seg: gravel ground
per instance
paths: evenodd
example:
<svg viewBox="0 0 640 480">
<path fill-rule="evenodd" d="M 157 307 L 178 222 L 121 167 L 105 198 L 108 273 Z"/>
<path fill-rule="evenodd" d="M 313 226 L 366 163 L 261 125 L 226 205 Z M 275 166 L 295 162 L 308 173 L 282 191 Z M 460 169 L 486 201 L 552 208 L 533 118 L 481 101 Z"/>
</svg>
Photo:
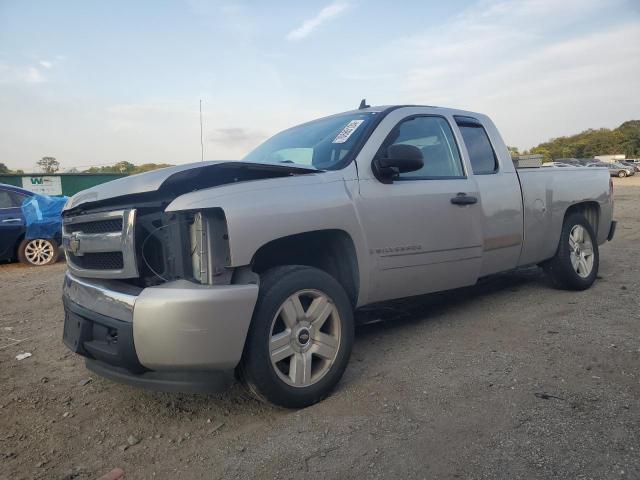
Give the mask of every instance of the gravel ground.
<svg viewBox="0 0 640 480">
<path fill-rule="evenodd" d="M 64 264 L 35 269 L 13 264 L 0 266 L 0 478 L 93 479 L 118 466 L 124 469 L 127 478 L 495 478 L 546 478 L 597 479 L 640 478 L 640 262 L 637 255 L 640 236 L 640 178 L 616 180 L 616 217 L 620 222 L 615 241 L 601 248 L 601 277 L 589 292 L 554 291 L 538 268 L 503 275 L 472 288 L 390 304 L 398 318 L 359 328 L 350 366 L 336 392 L 323 403 L 295 412 L 256 403 L 237 385 L 224 394 L 207 396 L 153 393 L 111 383 L 87 372 L 81 358 L 67 351 L 61 342 L 63 319 L 60 292 Z M 16 354 L 31 352 L 30 357 L 17 361 Z"/>
</svg>

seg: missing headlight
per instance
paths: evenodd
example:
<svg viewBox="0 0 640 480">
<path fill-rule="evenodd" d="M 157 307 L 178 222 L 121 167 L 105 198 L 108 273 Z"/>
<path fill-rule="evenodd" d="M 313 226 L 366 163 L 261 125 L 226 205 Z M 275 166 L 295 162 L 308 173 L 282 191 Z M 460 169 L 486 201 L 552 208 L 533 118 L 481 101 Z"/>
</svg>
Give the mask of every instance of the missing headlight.
<svg viewBox="0 0 640 480">
<path fill-rule="evenodd" d="M 193 278 L 203 284 L 227 284 L 231 282 L 232 270 L 229 266 L 230 258 L 227 226 L 225 216 L 220 208 L 194 213 L 192 224 L 190 226 L 190 253 Z"/>
<path fill-rule="evenodd" d="M 207 232 L 203 212 L 199 212 L 194 215 L 194 220 L 190 227 L 190 237 L 192 273 L 195 280 L 201 283 L 208 283 L 209 276 L 208 271 L 208 245 Z"/>
</svg>

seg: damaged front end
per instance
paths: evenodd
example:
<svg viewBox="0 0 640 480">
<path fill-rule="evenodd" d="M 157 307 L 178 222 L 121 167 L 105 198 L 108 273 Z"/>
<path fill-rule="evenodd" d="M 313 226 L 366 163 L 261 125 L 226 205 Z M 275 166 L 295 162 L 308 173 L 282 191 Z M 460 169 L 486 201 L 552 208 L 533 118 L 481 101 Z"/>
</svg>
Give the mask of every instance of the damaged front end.
<svg viewBox="0 0 640 480">
<path fill-rule="evenodd" d="M 212 162 L 187 167 L 177 167 L 126 178 L 82 192 L 70 200 L 63 213 L 63 244 L 68 263 L 63 290 L 65 312 L 64 341 L 68 348 L 86 358 L 87 367 L 97 373 L 113 380 L 159 390 L 194 391 L 214 391 L 225 387 L 240 359 L 258 293 L 258 285 L 254 275 L 242 268 L 234 269 L 230 266 L 230 241 L 225 213 L 221 208 L 194 209 L 167 213 L 167 205 L 185 193 L 235 182 L 243 182 L 318 172 L 317 170 L 281 165 L 245 164 L 241 162 Z"/>
<path fill-rule="evenodd" d="M 158 207 L 147 206 L 135 209 L 131 208 L 65 216 L 63 222 L 63 244 L 67 257 L 69 271 L 78 277 L 120 280 L 141 288 L 158 285 L 165 282 L 180 279 L 206 284 L 220 283 L 220 277 L 224 278 L 229 260 L 228 237 L 224 215 L 221 209 L 214 209 L 204 212 L 182 212 L 166 214 Z"/>
<path fill-rule="evenodd" d="M 288 165 L 255 164 L 240 162 L 208 162 L 191 166 L 175 167 L 121 179 L 80 193 L 72 198 L 63 212 L 63 244 L 67 257 L 70 272 L 79 277 L 103 279 L 117 279 L 142 288 L 180 279 L 208 285 L 230 283 L 232 273 L 229 269 L 229 240 L 224 212 L 219 207 L 203 211 L 165 212 L 167 205 L 181 194 L 227 184 L 319 172 L 314 169 Z"/>
</svg>

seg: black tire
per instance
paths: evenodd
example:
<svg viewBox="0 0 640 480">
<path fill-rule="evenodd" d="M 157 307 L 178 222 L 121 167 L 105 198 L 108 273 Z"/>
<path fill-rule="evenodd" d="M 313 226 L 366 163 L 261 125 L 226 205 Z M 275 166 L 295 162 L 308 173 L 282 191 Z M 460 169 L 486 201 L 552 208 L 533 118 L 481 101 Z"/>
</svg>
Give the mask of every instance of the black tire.
<svg viewBox="0 0 640 480">
<path fill-rule="evenodd" d="M 619 178 L 623 178 L 627 176 L 626 172 L 622 170 L 618 172 L 618 176 Z"/>
<path fill-rule="evenodd" d="M 572 213 L 566 217 L 562 228 L 559 245 L 555 256 L 543 265 L 544 269 L 551 279 L 556 287 L 568 290 L 584 290 L 589 288 L 594 282 L 598 274 L 599 262 L 599 253 L 596 235 L 591 225 L 583 215 L 578 213 Z M 588 276 L 580 276 L 574 268 L 571 261 L 571 256 L 572 250 L 570 246 L 569 239 L 570 233 L 577 224 L 581 226 L 585 229 L 585 234 L 589 235 L 592 246 L 593 254 L 593 265 Z"/>
<path fill-rule="evenodd" d="M 37 267 L 55 264 L 58 260 L 60 252 L 59 247 L 56 241 L 51 239 L 39 239 L 25 240 L 27 239 L 20 241 L 17 251 L 18 260 L 25 265 Z M 47 261 L 40 263 L 32 261 L 26 251 L 29 244 L 34 241 L 40 241 L 47 242 L 51 249 L 51 253 Z"/>
<path fill-rule="evenodd" d="M 318 402 L 328 396 L 341 378 L 346 368 L 352 348 L 354 335 L 354 326 L 352 305 L 341 285 L 332 277 L 323 271 L 315 268 L 304 266 L 284 266 L 273 268 L 262 274 L 260 280 L 260 290 L 238 371 L 240 378 L 254 396 L 261 400 L 288 408 L 303 408 Z M 340 324 L 340 341 L 334 361 L 320 379 L 308 386 L 293 386 L 286 383 L 276 374 L 276 368 L 271 362 L 269 346 L 274 318 L 285 301 L 298 291 L 311 289 L 321 292 L 331 299 L 337 310 Z"/>
</svg>

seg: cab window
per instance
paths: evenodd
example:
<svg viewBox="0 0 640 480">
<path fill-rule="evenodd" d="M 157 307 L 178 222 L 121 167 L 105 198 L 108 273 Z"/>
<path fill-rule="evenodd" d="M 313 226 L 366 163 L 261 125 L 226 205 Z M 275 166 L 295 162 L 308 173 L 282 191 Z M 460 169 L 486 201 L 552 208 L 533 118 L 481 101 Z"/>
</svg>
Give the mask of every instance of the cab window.
<svg viewBox="0 0 640 480">
<path fill-rule="evenodd" d="M 422 152 L 424 163 L 423 169 L 411 172 L 401 173 L 396 180 L 439 179 L 452 179 L 465 177 L 460 155 L 450 125 L 444 118 L 435 116 L 417 116 L 401 121 L 392 132 L 378 155 L 384 155 L 389 145 L 403 144 L 416 146 Z"/>
</svg>

